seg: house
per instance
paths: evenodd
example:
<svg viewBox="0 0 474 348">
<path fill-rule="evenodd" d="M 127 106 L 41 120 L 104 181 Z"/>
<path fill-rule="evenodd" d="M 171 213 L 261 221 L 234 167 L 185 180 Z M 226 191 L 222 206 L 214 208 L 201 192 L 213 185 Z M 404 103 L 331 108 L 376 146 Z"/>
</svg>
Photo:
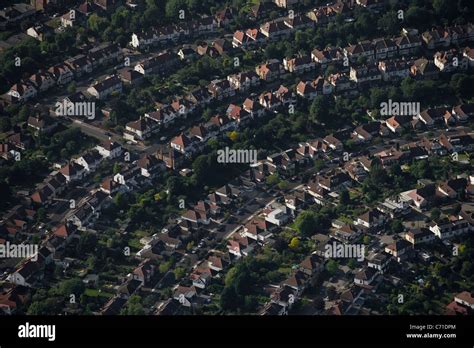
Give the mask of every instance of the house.
<svg viewBox="0 0 474 348">
<path fill-rule="evenodd" d="M 245 236 L 241 236 L 237 233 L 234 233 L 227 241 L 227 248 L 228 252 L 238 258 L 250 255 L 254 251 L 255 245 L 254 239 L 249 238 Z"/>
<path fill-rule="evenodd" d="M 159 54 L 146 59 L 141 61 L 135 65 L 134 70 L 144 75 L 154 74 L 167 72 L 178 63 L 177 55 L 169 52 L 163 52 Z"/>
<path fill-rule="evenodd" d="M 20 286 L 16 285 L 0 293 L 0 313 L 7 315 L 11 315 L 16 313 L 17 309 L 26 304 L 30 299 L 30 295 L 28 287 Z"/>
<path fill-rule="evenodd" d="M 86 173 L 86 169 L 81 165 L 75 162 L 70 162 L 64 166 L 59 170 L 61 174 L 65 177 L 68 183 L 73 181 L 80 180 L 84 177 Z"/>
<path fill-rule="evenodd" d="M 349 79 L 359 84 L 368 83 L 376 83 L 381 81 L 382 77 L 381 73 L 378 68 L 376 64 L 371 64 L 369 65 L 351 66 L 350 70 Z"/>
<path fill-rule="evenodd" d="M 197 290 L 195 285 L 189 287 L 185 286 L 179 285 L 174 289 L 173 296 L 174 300 L 178 300 L 180 304 L 187 307 L 191 307 L 192 302 L 197 296 Z"/>
<path fill-rule="evenodd" d="M 333 87 L 334 92 L 339 93 L 352 93 L 350 92 L 356 89 L 356 84 L 354 81 L 350 80 L 349 76 L 346 74 L 340 73 L 336 73 L 334 74 L 330 74 L 327 79 L 328 81 Z"/>
<path fill-rule="evenodd" d="M 28 287 L 34 287 L 35 283 L 43 278 L 44 274 L 43 275 L 44 264 L 39 260 L 35 262 L 30 259 L 23 263 L 12 273 L 7 277 L 8 281 L 16 285 Z"/>
<path fill-rule="evenodd" d="M 140 84 L 144 81 L 144 76 L 140 73 L 137 71 L 133 69 L 128 67 L 129 68 L 124 68 L 118 71 L 118 76 L 122 82 L 126 84 L 135 86 Z"/>
<path fill-rule="evenodd" d="M 468 47 L 466 47 L 463 51 L 463 56 L 467 59 L 469 68 L 473 68 L 474 66 L 474 49 L 472 49 Z"/>
<path fill-rule="evenodd" d="M 183 46 L 178 52 L 177 54 L 181 60 L 189 60 L 195 57 L 197 53 L 196 52 L 192 47 L 188 46 Z"/>
<path fill-rule="evenodd" d="M 113 180 L 113 177 L 108 177 L 104 179 L 100 185 L 99 189 L 105 193 L 109 195 L 115 194 L 116 193 L 120 191 L 125 191 L 124 186 Z"/>
<path fill-rule="evenodd" d="M 455 49 L 451 49 L 446 51 L 439 51 L 434 54 L 434 64 L 438 67 L 441 72 L 450 73 L 456 71 L 467 71 L 469 64 L 468 59 L 459 51 Z"/>
<path fill-rule="evenodd" d="M 330 236 L 344 243 L 351 242 L 361 235 L 361 231 L 355 226 L 350 224 L 344 224 L 341 226 L 333 225 L 334 228 L 330 234 Z"/>
<path fill-rule="evenodd" d="M 413 77 L 421 79 L 432 79 L 437 78 L 438 74 L 439 74 L 439 70 L 434 63 L 434 62 L 423 57 L 414 61 L 410 69 L 410 73 Z"/>
<path fill-rule="evenodd" d="M 400 194 L 401 199 L 406 201 L 419 210 L 423 210 L 426 209 L 433 204 L 436 198 L 436 190 L 435 185 L 427 185 L 420 188 L 404 192 Z"/>
<path fill-rule="evenodd" d="M 377 209 L 391 218 L 397 218 L 408 214 L 411 210 L 409 205 L 406 201 L 400 200 L 398 196 L 394 198 L 386 198 L 382 203 L 377 206 Z"/>
<path fill-rule="evenodd" d="M 403 35 L 394 39 L 394 41 L 398 49 L 398 54 L 401 55 L 414 55 L 420 50 L 422 45 L 422 41 L 419 35 L 415 35 L 407 33 Z"/>
<path fill-rule="evenodd" d="M 411 229 L 407 232 L 404 234 L 404 238 L 414 246 L 416 246 L 423 243 L 429 243 L 435 240 L 436 235 L 427 228 L 421 228 L 419 229 Z"/>
<path fill-rule="evenodd" d="M 34 84 L 32 82 L 25 80 L 23 80 L 11 86 L 10 90 L 6 93 L 9 95 L 17 99 L 21 102 L 26 101 L 30 99 L 35 97 L 37 95 L 38 91 Z"/>
<path fill-rule="evenodd" d="M 290 277 L 281 283 L 282 286 L 286 286 L 296 291 L 296 297 L 299 297 L 301 295 L 308 284 L 308 278 L 309 278 L 307 274 L 299 270 L 295 270 L 290 276 Z"/>
<path fill-rule="evenodd" d="M 315 254 L 312 254 L 308 256 L 299 264 L 299 268 L 301 271 L 309 276 L 312 276 L 317 273 L 323 270 L 323 266 L 324 260 L 319 257 Z"/>
<path fill-rule="evenodd" d="M 90 49 L 87 53 L 87 58 L 91 63 L 94 69 L 100 66 L 104 66 L 115 62 L 119 62 L 122 59 L 123 55 L 122 51 L 119 46 L 110 42 L 105 42 Z"/>
<path fill-rule="evenodd" d="M 151 178 L 155 177 L 161 170 L 164 170 L 165 164 L 164 166 L 164 162 L 160 160 L 156 157 L 152 155 L 144 154 L 137 162 L 137 167 L 141 169 L 141 175 Z"/>
<path fill-rule="evenodd" d="M 122 149 L 121 145 L 111 140 L 108 140 L 104 141 L 95 147 L 99 154 L 105 158 L 109 159 L 113 159 L 119 157 L 122 153 Z"/>
<path fill-rule="evenodd" d="M 196 149 L 195 148 L 192 140 L 186 135 L 182 133 L 181 134 L 173 138 L 170 143 L 170 146 L 180 152 L 184 154 L 189 154 L 193 153 Z"/>
<path fill-rule="evenodd" d="M 217 39 L 212 42 L 212 47 L 217 51 L 219 55 L 224 55 L 222 54 L 226 53 L 232 49 L 232 45 L 228 40 L 224 39 Z"/>
<path fill-rule="evenodd" d="M 439 238 L 442 240 L 448 239 L 454 236 L 462 235 L 470 230 L 470 223 L 461 216 L 450 216 L 449 218 L 445 218 L 435 222 L 431 222 L 429 225 L 429 229 Z"/>
<path fill-rule="evenodd" d="M 252 118 L 257 118 L 261 117 L 265 115 L 266 111 L 262 105 L 256 100 L 253 98 L 246 98 L 242 105 L 243 110 L 244 110 L 249 113 Z"/>
<path fill-rule="evenodd" d="M 253 239 L 257 241 L 261 241 L 263 242 L 270 238 L 274 234 L 270 233 L 275 229 L 275 224 L 271 222 L 266 218 L 258 217 L 254 218 L 244 226 L 244 236 Z M 282 211 L 278 211 L 278 213 L 282 213 Z"/>
<path fill-rule="evenodd" d="M 284 58 L 283 63 L 284 69 L 291 73 L 299 74 L 313 70 L 316 66 L 315 62 L 311 59 L 311 56 L 307 55 L 299 55 L 299 56 L 292 58 Z"/>
<path fill-rule="evenodd" d="M 382 79 L 385 81 L 392 81 L 404 79 L 410 75 L 410 66 L 411 66 L 410 62 L 403 59 L 396 60 L 392 59 L 393 60 L 378 61 L 378 68 L 382 75 Z"/>
<path fill-rule="evenodd" d="M 311 57 L 314 62 L 321 65 L 324 70 L 328 64 L 338 63 L 342 61 L 344 57 L 343 51 L 339 48 L 329 46 L 322 50 L 318 49 L 314 49 L 311 53 Z"/>
<path fill-rule="evenodd" d="M 290 28 L 294 30 L 300 29 L 303 30 L 313 27 L 315 23 L 308 17 L 306 15 L 298 14 L 299 15 L 295 15 L 289 16 L 284 19 L 284 23 Z"/>
<path fill-rule="evenodd" d="M 456 133 L 447 134 L 443 132 L 438 138 L 438 140 L 441 145 L 448 153 L 466 151 L 472 151 L 474 143 L 473 142 L 473 138 L 468 134 L 463 131 Z"/>
<path fill-rule="evenodd" d="M 117 94 L 122 92 L 122 82 L 119 77 L 115 75 L 108 77 L 102 81 L 95 84 L 87 89 L 87 92 L 98 99 L 101 100 L 108 98 L 111 95 Z"/>
<path fill-rule="evenodd" d="M 132 273 L 132 279 L 138 280 L 138 281 L 142 282 L 143 285 L 149 284 L 155 272 L 155 265 L 148 259 L 144 259 L 139 265 L 139 266 L 134 269 Z"/>
<path fill-rule="evenodd" d="M 372 268 L 366 267 L 362 269 L 355 273 L 354 280 L 355 285 L 370 286 L 376 278 L 378 274 L 378 272 Z"/>
<path fill-rule="evenodd" d="M 298 4 L 299 0 L 272 0 L 272 2 L 276 4 L 278 7 L 287 9 L 292 7 L 297 4 Z"/>
<path fill-rule="evenodd" d="M 125 125 L 124 138 L 132 141 L 143 140 L 147 138 L 151 135 L 152 130 L 149 123 L 144 118 L 140 117 L 138 120 L 129 122 Z"/>
<path fill-rule="evenodd" d="M 272 59 L 263 64 L 257 66 L 256 68 L 256 72 L 259 77 L 263 80 L 268 81 L 272 81 L 278 79 L 284 72 L 284 71 L 283 67 L 278 60 L 274 59 Z"/>
<path fill-rule="evenodd" d="M 277 98 L 274 93 L 270 92 L 263 92 L 263 93 L 259 95 L 259 102 L 261 106 L 270 111 L 275 111 L 281 105 L 281 101 L 277 99 Z"/>
<path fill-rule="evenodd" d="M 38 72 L 30 76 L 29 81 L 34 84 L 39 94 L 55 86 L 56 85 L 56 81 L 52 74 L 51 73 L 47 71 L 39 70 Z"/>
<path fill-rule="evenodd" d="M 385 121 L 385 124 L 390 131 L 394 133 L 401 133 L 403 129 L 408 127 L 413 118 L 412 116 L 406 115 L 397 115 L 389 118 Z"/>
<path fill-rule="evenodd" d="M 209 268 L 217 272 L 223 271 L 230 263 L 229 255 L 227 254 L 223 254 L 221 255 L 212 255 L 208 257 Z"/>
<path fill-rule="evenodd" d="M 375 254 L 373 256 L 369 258 L 367 262 L 367 266 L 376 270 L 380 272 L 381 273 L 383 273 L 389 264 L 391 260 L 391 259 L 388 254 L 387 254 L 383 252 Z"/>
<path fill-rule="evenodd" d="M 86 153 L 82 155 L 82 156 L 75 160 L 76 163 L 85 168 L 85 171 L 89 173 L 95 171 L 103 159 L 103 158 L 96 149 Z"/>
<path fill-rule="evenodd" d="M 466 189 L 468 183 L 465 178 L 458 178 L 454 179 L 450 179 L 446 181 L 440 183 L 437 187 L 437 191 L 442 195 L 450 199 L 455 199 L 464 197 L 464 193 Z"/>
<path fill-rule="evenodd" d="M 349 45 L 343 49 L 344 55 L 352 62 L 356 62 L 361 57 L 366 58 L 368 62 L 372 61 L 374 58 L 374 50 L 373 43 L 369 41 L 363 41 L 356 44 Z"/>
<path fill-rule="evenodd" d="M 47 72 L 51 73 L 55 80 L 58 85 L 65 85 L 69 83 L 74 79 L 74 75 L 72 71 L 69 67 L 69 66 L 64 63 L 61 63 L 49 68 Z"/>
<path fill-rule="evenodd" d="M 311 81 L 300 81 L 296 88 L 297 95 L 311 100 L 315 98 L 316 96 L 321 95 L 327 95 L 333 93 L 333 86 L 326 80 L 322 76 L 318 76 L 317 78 Z"/>
<path fill-rule="evenodd" d="M 400 239 L 391 244 L 387 245 L 384 250 L 387 253 L 391 255 L 396 258 L 399 263 L 402 259 L 403 259 L 409 255 L 413 248 L 413 245 L 409 242 L 403 239 Z"/>
<path fill-rule="evenodd" d="M 82 77 L 84 75 L 91 73 L 93 69 L 93 65 L 91 60 L 87 56 L 83 54 L 80 54 L 75 56 L 64 61 L 64 62 L 71 70 L 76 78 Z"/>
<path fill-rule="evenodd" d="M 65 223 L 67 224 L 62 224 L 55 228 L 53 234 L 54 232 L 54 236 L 64 239 L 66 243 L 69 243 L 76 235 L 77 231 L 77 227 L 71 224 Z"/>
<path fill-rule="evenodd" d="M 426 31 L 421 34 L 421 38 L 425 47 L 429 49 L 433 49 L 439 47 L 448 47 L 451 43 L 451 32 L 446 28 L 437 27 L 430 30 Z"/>
<path fill-rule="evenodd" d="M 465 122 L 474 115 L 474 104 L 459 104 L 461 105 L 457 105 L 452 108 L 451 114 L 453 114 L 458 122 Z"/>
<path fill-rule="evenodd" d="M 372 40 L 372 44 L 375 52 L 375 58 L 376 60 L 385 59 L 391 58 L 398 54 L 398 48 L 396 44 L 392 39 L 386 38 L 380 38 Z"/>
<path fill-rule="evenodd" d="M 37 114 L 36 116 L 30 116 L 28 119 L 27 123 L 28 127 L 34 130 L 35 134 L 46 134 L 50 133 L 57 127 L 58 123 L 53 119 L 50 116 Z"/>
<path fill-rule="evenodd" d="M 454 297 L 454 301 L 459 304 L 466 307 L 471 308 L 469 309 L 474 310 L 474 295 L 472 292 L 464 291 L 460 293 L 459 293 Z"/>
<path fill-rule="evenodd" d="M 277 40 L 280 38 L 289 36 L 291 32 L 291 28 L 290 28 L 285 24 L 284 20 L 279 20 L 277 21 L 271 21 L 263 23 L 260 27 L 260 32 L 269 39 L 272 40 Z"/>
<path fill-rule="evenodd" d="M 28 134 L 24 133 L 13 133 L 6 138 L 7 143 L 12 146 L 13 146 L 17 149 L 21 150 L 25 150 L 30 147 L 32 140 L 32 139 Z"/>
<path fill-rule="evenodd" d="M 264 212 L 265 220 L 271 224 L 279 226 L 281 226 L 285 224 L 289 221 L 291 214 L 288 207 L 278 204 L 273 204 L 272 206 L 268 206 L 268 207 L 264 209 Z"/>
<path fill-rule="evenodd" d="M 234 19 L 233 10 L 232 8 L 227 7 L 221 10 L 220 10 L 215 13 L 214 17 L 217 22 L 217 26 L 220 27 L 224 27 L 226 26 Z"/>
<path fill-rule="evenodd" d="M 208 86 L 208 90 L 212 97 L 217 99 L 220 100 L 233 96 L 236 94 L 235 89 L 233 88 L 228 80 L 213 80 Z"/>
<path fill-rule="evenodd" d="M 254 72 L 253 71 L 249 71 L 247 72 L 241 72 L 237 74 L 229 75 L 227 78 L 232 88 L 241 91 L 245 91 L 259 84 L 260 82 L 259 76 Z"/>
<path fill-rule="evenodd" d="M 83 21 L 84 17 L 82 13 L 72 9 L 73 10 L 70 10 L 60 17 L 61 26 L 65 28 L 70 27 L 72 27 L 78 25 L 78 23 Z"/>
</svg>

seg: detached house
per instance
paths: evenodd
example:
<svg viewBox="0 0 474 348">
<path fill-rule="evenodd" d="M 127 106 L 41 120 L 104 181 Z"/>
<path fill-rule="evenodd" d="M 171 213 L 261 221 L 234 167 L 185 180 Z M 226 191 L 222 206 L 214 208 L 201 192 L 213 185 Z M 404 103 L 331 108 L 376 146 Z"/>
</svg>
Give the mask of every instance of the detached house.
<svg viewBox="0 0 474 348">
<path fill-rule="evenodd" d="M 96 149 L 92 151 L 88 152 L 77 159 L 74 161 L 78 164 L 85 168 L 86 172 L 91 173 L 89 172 L 94 172 L 103 159 L 103 158 Z"/>
<path fill-rule="evenodd" d="M 99 153 L 101 155 L 105 158 L 112 159 L 116 158 L 120 156 L 122 152 L 122 148 L 120 144 L 117 143 L 110 140 L 107 140 L 96 146 L 95 148 Z"/>
<path fill-rule="evenodd" d="M 72 163 L 67 164 L 64 166 L 59 170 L 61 174 L 63 174 L 66 179 L 67 182 L 71 182 L 73 181 L 80 180 L 84 177 L 86 173 L 86 169 L 81 165 L 75 162 L 70 162 Z"/>
<path fill-rule="evenodd" d="M 147 138 L 151 135 L 151 128 L 148 122 L 144 119 L 140 117 L 138 120 L 127 123 L 125 129 L 124 134 L 124 138 L 129 140 L 136 141 L 138 140 L 141 141 Z"/>
</svg>

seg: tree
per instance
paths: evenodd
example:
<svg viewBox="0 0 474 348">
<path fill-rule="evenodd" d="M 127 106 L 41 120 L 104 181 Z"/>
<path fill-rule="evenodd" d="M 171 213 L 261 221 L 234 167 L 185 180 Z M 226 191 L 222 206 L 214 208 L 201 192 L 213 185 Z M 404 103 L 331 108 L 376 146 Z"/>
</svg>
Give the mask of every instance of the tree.
<svg viewBox="0 0 474 348">
<path fill-rule="evenodd" d="M 353 258 L 351 258 L 348 263 L 348 267 L 353 270 L 357 267 L 357 261 Z"/>
<path fill-rule="evenodd" d="M 395 219 L 390 222 L 390 229 L 392 233 L 399 233 L 403 231 L 404 229 L 404 227 L 402 221 L 399 219 Z"/>
<path fill-rule="evenodd" d="M 298 247 L 300 243 L 298 238 L 297 237 L 293 237 L 290 242 L 289 245 L 290 248 L 294 249 L 298 248 Z"/>
<path fill-rule="evenodd" d="M 329 273 L 331 275 L 335 275 L 338 271 L 339 267 L 339 263 L 336 261 L 331 259 L 331 260 L 328 261 L 326 265 L 326 269 Z"/>
<path fill-rule="evenodd" d="M 67 297 L 73 294 L 77 297 L 81 295 L 84 291 L 85 290 L 85 286 L 83 282 L 79 279 L 73 278 L 74 279 L 70 279 L 62 281 L 58 286 L 58 290 L 59 294 L 60 294 Z"/>
<path fill-rule="evenodd" d="M 434 221 L 440 220 L 439 219 L 441 215 L 441 210 L 438 208 L 433 208 L 430 213 L 430 218 Z"/>
<path fill-rule="evenodd" d="M 308 237 L 313 235 L 315 231 L 316 223 L 316 215 L 314 212 L 310 211 L 303 211 L 303 212 L 299 214 L 297 218 L 295 220 L 295 226 L 298 232 L 303 236 Z"/>
<path fill-rule="evenodd" d="M 132 295 L 129 299 L 126 306 L 122 309 L 121 314 L 124 315 L 144 315 L 145 311 L 142 304 L 141 303 L 141 298 L 137 295 Z"/>
<path fill-rule="evenodd" d="M 366 235 L 363 237 L 363 243 L 367 245 L 369 244 L 371 240 L 370 236 Z"/>
<path fill-rule="evenodd" d="M 183 0 L 168 0 L 166 4 L 165 11 L 166 17 L 176 20 L 179 19 L 180 11 L 182 11 L 186 10 L 186 2 Z"/>
<path fill-rule="evenodd" d="M 350 197 L 349 193 L 347 189 L 343 189 L 345 190 L 341 191 L 339 199 L 339 203 L 343 206 L 346 206 L 350 204 Z"/>
<path fill-rule="evenodd" d="M 310 118 L 314 123 L 327 123 L 331 119 L 330 116 L 331 103 L 329 98 L 325 96 L 317 96 L 313 101 L 311 105 L 309 110 Z"/>
</svg>

